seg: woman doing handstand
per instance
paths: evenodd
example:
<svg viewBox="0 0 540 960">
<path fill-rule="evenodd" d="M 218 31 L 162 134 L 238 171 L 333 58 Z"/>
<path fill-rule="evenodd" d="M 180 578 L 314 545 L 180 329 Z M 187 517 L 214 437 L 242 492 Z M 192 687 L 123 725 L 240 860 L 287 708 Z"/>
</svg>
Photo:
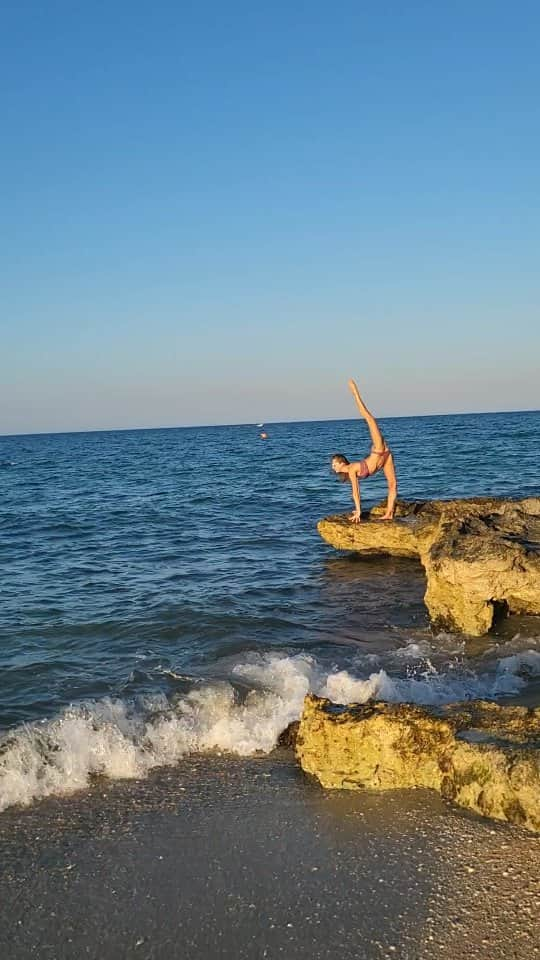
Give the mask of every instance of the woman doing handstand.
<svg viewBox="0 0 540 960">
<path fill-rule="evenodd" d="M 393 457 L 380 431 L 375 419 L 365 405 L 360 395 L 355 381 L 351 379 L 348 383 L 353 395 L 360 413 L 367 423 L 370 433 L 372 444 L 371 452 L 362 460 L 351 462 L 342 454 L 333 454 L 331 461 L 332 470 L 344 480 L 350 479 L 355 510 L 349 518 L 355 523 L 359 523 L 361 519 L 361 513 L 359 481 L 375 474 L 380 470 L 384 471 L 388 486 L 388 494 L 386 510 L 380 520 L 391 520 L 394 515 L 394 511 L 397 494 L 397 481 Z"/>
</svg>

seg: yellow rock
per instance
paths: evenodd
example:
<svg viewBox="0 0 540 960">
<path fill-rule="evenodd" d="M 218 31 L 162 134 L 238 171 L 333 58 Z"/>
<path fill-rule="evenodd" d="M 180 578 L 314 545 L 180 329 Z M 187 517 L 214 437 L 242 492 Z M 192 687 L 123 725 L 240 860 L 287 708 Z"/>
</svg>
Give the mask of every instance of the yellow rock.
<svg viewBox="0 0 540 960">
<path fill-rule="evenodd" d="M 427 582 L 425 601 L 432 621 L 442 627 L 461 630 L 477 637 L 488 631 L 497 615 L 507 612 L 540 614 L 540 497 L 517 501 L 489 498 L 474 499 L 417 503 L 398 502 L 395 520 L 390 522 L 376 520 L 384 508 L 376 507 L 357 524 L 342 516 L 327 517 L 318 523 L 318 530 L 323 539 L 336 548 L 370 554 L 385 554 L 419 558 L 425 570 Z"/>
<path fill-rule="evenodd" d="M 431 788 L 458 804 L 482 815 L 508 821 L 540 832 L 540 764 L 537 746 L 540 735 L 540 711 L 521 707 L 505 707 L 481 701 L 451 705 L 436 711 L 412 705 L 375 702 L 359 705 L 340 706 L 310 694 L 306 699 L 296 739 L 296 753 L 303 770 L 313 775 L 327 788 L 381 790 L 412 787 Z"/>
</svg>

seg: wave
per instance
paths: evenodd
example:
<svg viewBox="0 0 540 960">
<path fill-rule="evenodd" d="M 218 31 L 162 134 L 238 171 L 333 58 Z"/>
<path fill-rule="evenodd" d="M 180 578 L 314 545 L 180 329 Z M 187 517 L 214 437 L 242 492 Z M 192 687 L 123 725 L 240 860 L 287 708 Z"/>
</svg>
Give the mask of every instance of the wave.
<svg viewBox="0 0 540 960">
<path fill-rule="evenodd" d="M 199 682 L 189 692 L 167 698 L 163 693 L 127 701 L 109 698 L 69 707 L 54 719 L 25 725 L 5 734 L 0 741 L 0 811 L 16 804 L 24 804 L 53 795 L 68 795 L 88 786 L 94 777 L 103 776 L 115 779 L 145 777 L 154 767 L 172 765 L 187 754 L 216 751 L 245 756 L 273 750 L 282 731 L 300 716 L 305 695 L 311 690 L 338 703 L 365 702 L 373 697 L 391 702 L 403 701 L 421 704 L 436 704 L 474 698 L 493 698 L 518 694 L 531 678 L 540 676 L 540 652 L 528 648 L 498 659 L 494 668 L 478 674 L 461 663 L 449 664 L 440 672 L 425 655 L 426 651 L 412 645 L 408 653 L 412 661 L 422 655 L 416 670 L 407 677 L 393 677 L 382 668 L 362 678 L 346 670 L 327 669 L 308 654 L 252 653 L 231 667 L 229 680 Z"/>
</svg>

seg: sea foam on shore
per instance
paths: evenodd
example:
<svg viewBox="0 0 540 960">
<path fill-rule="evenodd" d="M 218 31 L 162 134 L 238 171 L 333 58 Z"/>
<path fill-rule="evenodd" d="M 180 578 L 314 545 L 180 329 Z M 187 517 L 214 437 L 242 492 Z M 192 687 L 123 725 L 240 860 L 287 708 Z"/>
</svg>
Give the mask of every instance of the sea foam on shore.
<svg viewBox="0 0 540 960">
<path fill-rule="evenodd" d="M 281 732 L 300 715 L 305 694 L 312 691 L 337 703 L 365 702 L 371 698 L 433 705 L 476 698 L 492 699 L 519 695 L 533 678 L 540 676 L 540 653 L 531 647 L 512 652 L 512 646 L 490 664 L 479 661 L 480 672 L 452 658 L 443 668 L 432 665 L 425 645 L 412 644 L 395 653 L 395 658 L 406 662 L 406 676 L 392 676 L 383 668 L 369 670 L 376 664 L 377 657 L 359 655 L 355 672 L 326 668 L 310 654 L 251 653 L 229 667 L 229 679 L 200 681 L 187 692 L 170 696 L 158 693 L 129 700 L 109 698 L 72 705 L 55 718 L 18 727 L 5 733 L 0 741 L 0 810 L 52 795 L 68 795 L 87 786 L 95 775 L 116 778 L 140 778 L 157 766 L 171 765 L 187 754 L 216 751 L 244 756 L 272 750 Z"/>
</svg>

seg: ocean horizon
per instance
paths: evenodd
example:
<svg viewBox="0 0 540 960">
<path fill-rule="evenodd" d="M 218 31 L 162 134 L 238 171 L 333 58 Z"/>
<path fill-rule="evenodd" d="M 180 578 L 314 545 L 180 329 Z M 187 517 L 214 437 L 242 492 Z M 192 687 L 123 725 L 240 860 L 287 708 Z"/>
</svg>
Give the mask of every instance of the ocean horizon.
<svg viewBox="0 0 540 960">
<path fill-rule="evenodd" d="M 0 440 L 8 438 L 65 435 L 71 434 L 98 433 L 142 432 L 156 430 L 197 429 L 211 429 L 219 427 L 248 427 L 259 426 L 259 422 L 251 421 L 210 423 L 117 427 L 105 427 L 62 430 L 46 430 L 12 433 L 0 433 Z M 381 421 L 403 419 L 419 419 L 463 416 L 467 417 L 501 415 L 520 413 L 540 413 L 540 408 L 520 408 L 515 409 L 434 413 L 410 414 L 394 414 L 376 417 Z M 358 417 L 337 418 L 268 420 L 263 421 L 263 425 L 307 424 L 311 423 L 318 424 L 323 423 L 358 422 Z"/>
</svg>

